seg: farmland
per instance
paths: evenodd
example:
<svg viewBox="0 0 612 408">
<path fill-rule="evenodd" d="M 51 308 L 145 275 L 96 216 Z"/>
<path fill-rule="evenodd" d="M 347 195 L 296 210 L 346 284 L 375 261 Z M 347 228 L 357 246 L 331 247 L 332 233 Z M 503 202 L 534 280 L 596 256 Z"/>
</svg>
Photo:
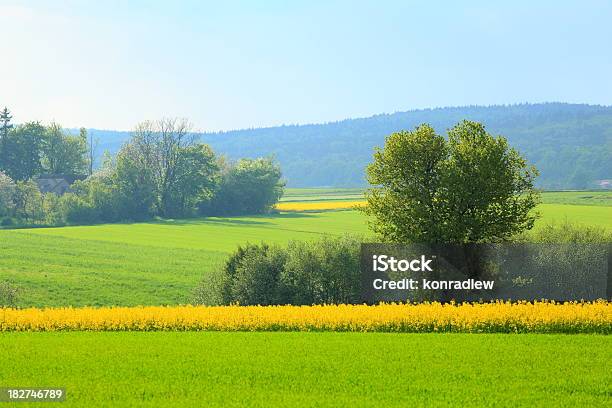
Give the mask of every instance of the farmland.
<svg viewBox="0 0 612 408">
<path fill-rule="evenodd" d="M 326 190 L 288 190 L 288 197 L 300 197 L 302 201 L 286 201 L 281 204 L 294 205 L 319 203 L 321 210 L 309 212 L 283 212 L 266 216 L 165 220 L 145 223 L 10 230 L 0 230 L 0 249 L 2 253 L 0 264 L 0 281 L 9 280 L 20 289 L 19 306 L 89 306 L 119 305 L 123 306 L 177 304 L 190 303 L 191 292 L 203 275 L 218 267 L 229 253 L 242 243 L 263 241 L 284 244 L 291 239 L 308 240 L 324 234 L 337 234 L 349 233 L 367 236 L 368 232 L 365 215 L 357 211 L 323 211 L 327 207 L 325 197 L 351 196 L 351 201 L 362 191 L 332 189 Z M 612 206 L 604 206 L 606 193 L 580 193 L 553 193 L 547 201 L 581 202 L 585 205 L 544 203 L 538 207 L 543 216 L 536 226 L 544 223 L 569 221 L 589 225 L 597 225 L 612 229 Z M 342 202 L 335 199 L 330 202 L 334 207 Z"/>
<path fill-rule="evenodd" d="M 319 326 L 287 326 L 287 330 L 306 330 L 301 332 L 231 332 L 204 331 L 216 309 L 171 307 L 167 308 L 30 310 L 4 312 L 5 323 L 18 322 L 22 315 L 38 315 L 39 330 L 61 330 L 57 332 L 6 332 L 0 334 L 0 378 L 3 386 L 46 386 L 67 387 L 66 406 L 167 406 L 339 406 L 408 406 L 431 405 L 507 406 L 603 406 L 609 401 L 611 377 L 607 362 L 612 344 L 609 336 L 592 334 L 522 334 L 310 332 Z M 219 267 L 229 253 L 241 243 L 265 241 L 283 244 L 292 239 L 309 240 L 324 234 L 368 234 L 365 215 L 355 210 L 342 210 L 344 203 L 362 200 L 361 190 L 289 190 L 281 205 L 298 206 L 298 210 L 264 216 L 165 220 L 143 223 L 0 230 L 0 279 L 15 283 L 20 290 L 19 307 L 175 305 L 191 302 L 191 292 L 203 275 Z M 468 305 L 464 312 L 424 310 L 420 317 L 436 322 L 429 330 L 471 331 L 490 321 L 495 331 L 554 331 L 603 333 L 609 331 L 608 305 L 586 309 L 577 305 L 530 311 L 486 312 L 477 317 Z M 576 193 L 554 193 L 538 207 L 543 217 L 537 224 L 568 221 L 612 229 L 612 208 L 604 195 L 586 197 Z M 267 330 L 262 324 L 269 320 L 271 331 L 281 327 L 275 318 L 291 319 L 289 312 L 236 307 L 236 317 L 231 310 L 219 308 L 218 324 L 229 325 L 228 330 Z M 357 311 L 349 315 L 315 308 L 295 308 L 296 316 L 318 325 L 348 317 L 347 330 L 359 330 L 354 321 Z M 136 328 L 154 324 L 153 331 L 102 332 L 78 331 L 80 315 L 86 330 L 125 330 L 131 318 Z M 368 319 L 380 320 L 382 314 L 363 306 L 364 329 L 371 327 Z M 419 313 L 395 311 L 386 312 L 400 321 L 408 317 L 419 324 Z M 400 330 L 384 325 L 382 331 L 401 331 L 411 327 L 399 322 Z M 78 328 L 73 332 L 62 319 Z M 299 205 L 312 207 L 299 211 Z"/>
<path fill-rule="evenodd" d="M 119 333 L 62 332 L 58 333 L 8 333 L 0 335 L 0 348 L 7 357 L 0 366 L 1 383 L 12 386 L 66 386 L 67 400 L 62 406 L 103 406 L 119 403 L 123 406 L 399 406 L 447 405 L 458 406 L 603 406 L 608 403 L 612 378 L 609 368 L 609 356 L 612 340 L 609 336 L 585 335 L 553 335 L 344 333 L 123 332 Z"/>
<path fill-rule="evenodd" d="M 350 188 L 342 189 L 334 188 L 306 189 L 288 188 L 280 202 L 328 201 L 332 200 L 351 201 L 358 201 L 363 199 L 364 189 L 356 188 Z M 541 193 L 542 203 L 547 204 L 589 205 L 608 206 L 612 206 L 612 191 L 599 190 L 597 191 L 546 191 Z"/>
<path fill-rule="evenodd" d="M 0 280 L 12 281 L 21 289 L 20 306 L 146 305 L 188 303 L 191 297 L 191 292 L 203 275 L 222 263 L 225 257 L 241 243 L 266 241 L 282 244 L 291 239 L 312 239 L 322 234 L 367 233 L 365 222 L 360 213 L 351 211 L 310 214 L 284 214 L 262 217 L 215 218 L 130 224 L 118 224 L 0 231 L 0 246 L 2 253 L 0 264 Z"/>
</svg>

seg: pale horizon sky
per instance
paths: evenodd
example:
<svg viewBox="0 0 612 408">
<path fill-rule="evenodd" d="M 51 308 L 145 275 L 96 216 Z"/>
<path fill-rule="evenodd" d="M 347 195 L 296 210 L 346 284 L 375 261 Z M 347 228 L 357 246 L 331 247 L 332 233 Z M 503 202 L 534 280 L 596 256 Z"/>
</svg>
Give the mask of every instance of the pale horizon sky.
<svg viewBox="0 0 612 408">
<path fill-rule="evenodd" d="M 250 1 L 213 2 L 195 1 L 22 1 L 0 0 L 0 107 L 9 106 L 17 123 L 33 120 L 56 121 L 64 126 L 128 130 L 142 120 L 176 116 L 189 118 L 198 130 L 210 131 L 292 124 L 317 123 L 423 108 L 553 101 L 612 105 L 612 2 L 603 0 L 575 1 L 450 2 L 440 1 Z"/>
</svg>

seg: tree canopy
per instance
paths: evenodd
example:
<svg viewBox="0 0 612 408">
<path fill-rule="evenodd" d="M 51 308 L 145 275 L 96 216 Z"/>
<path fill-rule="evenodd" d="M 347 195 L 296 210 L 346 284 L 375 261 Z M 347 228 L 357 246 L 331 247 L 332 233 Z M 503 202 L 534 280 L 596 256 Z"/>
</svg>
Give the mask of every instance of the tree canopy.
<svg viewBox="0 0 612 408">
<path fill-rule="evenodd" d="M 209 145 L 200 142 L 187 120 L 173 118 L 142 122 L 135 127 L 130 138 L 114 157 L 107 152 L 100 169 L 93 169 L 94 150 L 97 144 L 84 128 L 76 135 L 67 133 L 55 122 L 46 127 L 35 121 L 16 126 L 10 123 L 10 111 L 0 111 L 0 223 L 8 225 L 19 224 L 59 225 L 64 223 L 81 224 L 130 220 L 145 220 L 153 217 L 178 218 L 214 214 L 256 214 L 270 211 L 281 196 L 283 185 L 280 168 L 271 158 L 247 159 L 229 163 L 215 154 Z M 76 179 L 67 192 L 60 196 L 52 192 L 41 192 L 38 187 L 40 175 L 69 183 Z"/>
<path fill-rule="evenodd" d="M 424 124 L 411 131 L 396 132 L 387 137 L 384 148 L 376 150 L 374 160 L 367 168 L 367 177 L 372 186 L 366 193 L 367 205 L 363 210 L 372 216 L 371 228 L 384 240 L 394 242 L 443 243 L 470 243 L 502 241 L 532 227 L 537 215 L 533 210 L 539 201 L 539 195 L 533 186 L 538 172 L 516 150 L 510 147 L 504 137 L 488 134 L 482 124 L 464 120 L 448 131 L 448 140 L 437 134 L 431 126 Z"/>
</svg>

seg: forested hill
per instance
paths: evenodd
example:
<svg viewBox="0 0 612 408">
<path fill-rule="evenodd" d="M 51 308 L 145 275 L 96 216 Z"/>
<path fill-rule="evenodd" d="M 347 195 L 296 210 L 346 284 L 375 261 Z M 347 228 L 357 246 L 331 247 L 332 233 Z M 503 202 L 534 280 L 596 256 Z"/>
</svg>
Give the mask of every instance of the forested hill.
<svg viewBox="0 0 612 408">
<path fill-rule="evenodd" d="M 364 168 L 371 160 L 374 146 L 382 146 L 386 135 L 401 129 L 411 129 L 422 123 L 429 123 L 439 132 L 444 132 L 460 120 L 467 119 L 483 122 L 491 133 L 503 135 L 541 171 L 538 186 L 549 189 L 595 188 L 594 180 L 612 179 L 612 107 L 576 104 L 547 103 L 481 107 L 477 106 L 428 109 L 377 115 L 369 118 L 351 119 L 331 123 L 311 125 L 295 125 L 202 134 L 202 140 L 210 144 L 215 151 L 233 158 L 263 156 L 273 154 L 278 160 L 290 187 L 332 186 L 347 187 L 365 185 Z M 92 130 L 100 139 L 100 149 L 115 151 L 130 134 L 123 132 Z"/>
</svg>

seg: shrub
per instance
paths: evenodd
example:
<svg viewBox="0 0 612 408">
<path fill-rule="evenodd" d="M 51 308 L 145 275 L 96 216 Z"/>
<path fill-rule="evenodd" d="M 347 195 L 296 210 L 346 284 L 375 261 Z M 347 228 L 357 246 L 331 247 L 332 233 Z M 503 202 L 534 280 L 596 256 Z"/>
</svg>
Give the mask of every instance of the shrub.
<svg viewBox="0 0 612 408">
<path fill-rule="evenodd" d="M 354 303 L 359 301 L 360 293 L 360 257 L 359 253 L 360 243 L 354 238 L 346 236 L 339 238 L 332 238 L 326 237 L 314 242 L 292 241 L 287 248 L 288 255 L 286 264 L 281 279 L 281 284 L 291 304 L 320 304 L 343 303 Z"/>
<path fill-rule="evenodd" d="M 607 243 L 612 242 L 612 231 L 608 231 L 604 227 L 576 224 L 566 221 L 562 223 L 550 223 L 540 227 L 536 230 L 521 236 L 523 242 L 550 243 Z"/>
<path fill-rule="evenodd" d="M 217 279 L 222 281 L 223 285 L 221 289 L 221 297 L 225 305 L 233 302 L 232 293 L 231 294 L 232 283 L 234 280 L 239 266 L 243 263 L 245 258 L 252 253 L 257 253 L 267 251 L 268 245 L 264 243 L 257 245 L 248 243 L 244 246 L 239 246 L 238 248 L 227 260 L 222 271 L 222 277 Z"/>
<path fill-rule="evenodd" d="M 564 300 L 571 299 L 593 299 L 605 296 L 607 281 L 606 271 L 608 260 L 607 254 L 608 246 L 612 241 L 612 233 L 601 227 L 575 224 L 569 222 L 545 224 L 536 230 L 518 237 L 517 241 L 525 244 L 520 262 L 522 273 L 513 280 L 515 286 L 524 288 L 525 298 L 530 298 L 538 294 L 545 294 L 548 299 Z M 589 268 L 576 268 L 576 265 L 589 265 Z"/>
<path fill-rule="evenodd" d="M 15 286 L 10 283 L 5 281 L 6 282 L 0 282 L 0 307 L 15 307 L 18 299 L 18 290 Z"/>
<path fill-rule="evenodd" d="M 3 217 L 0 222 L 0 226 L 7 227 L 13 226 L 16 224 L 15 220 L 11 217 Z"/>
<path fill-rule="evenodd" d="M 281 179 L 281 169 L 271 158 L 259 158 L 257 159 L 242 159 L 233 164 L 219 163 L 222 169 L 221 181 L 214 195 L 208 200 L 202 201 L 199 206 L 200 213 L 206 215 L 229 215 L 252 214 L 261 214 L 269 212 L 279 200 L 283 193 L 285 183 Z"/>
<path fill-rule="evenodd" d="M 237 265 L 233 279 L 228 281 L 231 300 L 242 305 L 268 305 L 285 303 L 281 293 L 280 282 L 280 277 L 286 261 L 286 251 L 278 247 L 274 246 L 262 245 L 258 250 L 249 252 L 242 258 L 240 263 Z"/>
<path fill-rule="evenodd" d="M 13 180 L 7 175 L 0 170 L 0 216 L 9 215 L 13 212 L 15 204 L 14 201 L 14 197 L 16 190 L 16 186 Z"/>
<path fill-rule="evenodd" d="M 193 295 L 193 303 L 195 304 L 211 306 L 223 305 L 225 303 L 224 293 L 224 289 L 226 286 L 226 274 L 224 268 L 218 268 L 209 273 L 204 276 L 201 282 L 195 289 Z"/>
<path fill-rule="evenodd" d="M 194 303 L 199 304 L 227 304 L 238 303 L 244 305 L 294 304 L 299 305 L 312 304 L 355 303 L 360 301 L 360 289 L 359 240 L 347 236 L 338 238 L 325 237 L 317 241 L 311 242 L 291 241 L 286 249 L 266 244 L 240 246 L 229 258 L 221 271 L 205 277 L 195 292 Z"/>
<path fill-rule="evenodd" d="M 18 219 L 24 220 L 30 222 L 39 222 L 44 220 L 44 213 L 42 196 L 35 182 L 31 181 L 20 181 L 15 184 L 15 193 L 14 197 L 15 209 L 15 214 Z"/>
<path fill-rule="evenodd" d="M 82 198 L 72 193 L 67 193 L 60 198 L 60 203 L 65 220 L 69 223 L 78 224 L 87 224 L 97 222 L 97 213 L 95 208 L 94 208 Z"/>
<path fill-rule="evenodd" d="M 57 226 L 65 224 L 65 215 L 62 210 L 61 200 L 59 196 L 53 193 L 47 193 L 43 195 L 43 211 L 45 216 L 44 221 L 46 225 L 52 225 Z"/>
</svg>

